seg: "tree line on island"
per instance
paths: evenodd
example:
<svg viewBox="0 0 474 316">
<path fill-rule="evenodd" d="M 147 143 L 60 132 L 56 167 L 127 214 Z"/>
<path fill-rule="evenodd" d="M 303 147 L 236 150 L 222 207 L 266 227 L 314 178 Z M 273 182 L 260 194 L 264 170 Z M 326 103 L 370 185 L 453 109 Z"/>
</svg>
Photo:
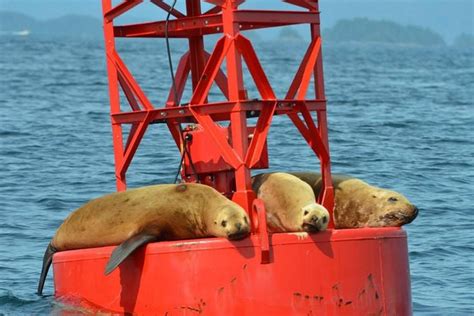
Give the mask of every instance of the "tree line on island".
<svg viewBox="0 0 474 316">
<path fill-rule="evenodd" d="M 322 30 L 323 39 L 325 43 L 371 43 L 398 44 L 429 47 L 438 46 L 446 46 L 446 43 L 441 35 L 427 28 L 411 25 L 404 26 L 394 22 L 385 20 L 373 20 L 366 18 L 355 18 L 353 19 L 347 19 L 339 20 L 333 27 Z M 294 28 L 282 28 L 277 40 L 286 41 L 300 41 L 304 40 L 303 36 Z M 468 34 L 464 33 L 457 36 L 452 45 L 459 48 L 468 47 L 474 47 L 474 34 Z"/>
<path fill-rule="evenodd" d="M 395 22 L 384 20 L 374 20 L 366 18 L 341 19 L 331 28 L 323 29 L 323 38 L 325 43 L 345 43 L 349 42 L 362 43 L 374 43 L 397 44 L 420 46 L 447 46 L 441 35 L 427 28 L 411 25 L 401 25 Z M 100 20 L 94 17 L 79 15 L 70 15 L 44 21 L 40 21 L 29 16 L 15 12 L 0 11 L 0 35 L 29 35 L 53 37 L 93 38 L 102 37 L 102 24 Z M 284 41 L 300 41 L 305 40 L 295 27 L 284 27 L 278 33 L 277 40 Z M 470 48 L 474 47 L 474 34 L 464 34 L 459 35 L 454 41 L 452 45 L 461 48 L 465 47 Z M 267 36 L 259 36 L 259 32 L 245 32 L 254 40 L 258 41 Z"/>
<path fill-rule="evenodd" d="M 445 43 L 441 35 L 429 29 L 417 26 L 408 25 L 404 26 L 391 21 L 380 20 L 380 21 L 370 20 L 366 18 L 356 18 L 351 20 L 341 20 L 332 28 L 325 30 L 324 35 L 325 40 L 331 42 L 367 42 L 386 43 L 409 44 L 424 46 L 444 46 Z"/>
</svg>

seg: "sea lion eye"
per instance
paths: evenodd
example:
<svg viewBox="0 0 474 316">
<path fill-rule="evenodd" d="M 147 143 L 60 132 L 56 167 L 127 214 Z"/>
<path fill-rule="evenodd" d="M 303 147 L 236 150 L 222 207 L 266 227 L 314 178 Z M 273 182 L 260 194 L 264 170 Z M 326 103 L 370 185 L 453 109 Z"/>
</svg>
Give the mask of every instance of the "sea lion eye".
<svg viewBox="0 0 474 316">
<path fill-rule="evenodd" d="M 227 223 L 226 219 L 225 221 L 224 219 L 221 223 L 221 226 L 226 227 Z"/>
<path fill-rule="evenodd" d="M 387 200 L 390 202 L 397 202 L 398 200 L 398 199 L 394 197 L 391 197 Z"/>
<path fill-rule="evenodd" d="M 309 212 L 306 210 L 304 211 L 304 215 L 308 215 Z"/>
</svg>

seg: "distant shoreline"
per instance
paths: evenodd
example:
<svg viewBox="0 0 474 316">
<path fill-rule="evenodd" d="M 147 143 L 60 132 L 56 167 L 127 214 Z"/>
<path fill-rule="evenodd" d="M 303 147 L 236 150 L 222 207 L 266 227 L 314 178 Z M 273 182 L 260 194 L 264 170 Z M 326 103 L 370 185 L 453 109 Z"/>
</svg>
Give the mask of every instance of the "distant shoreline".
<svg viewBox="0 0 474 316">
<path fill-rule="evenodd" d="M 323 41 L 328 44 L 339 43 L 364 43 L 369 44 L 373 43 L 429 47 L 436 47 L 447 46 L 445 41 L 441 35 L 428 28 L 410 25 L 403 25 L 387 20 L 374 20 L 366 18 L 341 19 L 331 28 L 323 29 Z M 48 20 L 38 20 L 32 17 L 18 12 L 0 11 L 0 36 L 10 35 L 15 36 L 46 36 L 50 38 L 59 38 L 72 37 L 84 39 L 89 38 L 102 38 L 102 24 L 100 20 L 94 17 L 83 15 L 68 15 Z M 275 40 L 286 42 L 305 40 L 295 27 L 288 27 L 280 28 L 279 33 Z M 457 36 L 451 46 L 465 48 L 474 48 L 474 34 L 461 33 Z M 259 32 L 248 31 L 248 35 L 257 42 L 263 40 Z"/>
<path fill-rule="evenodd" d="M 332 28 L 324 30 L 324 39 L 328 42 L 361 42 L 366 43 L 370 42 L 375 43 L 400 44 L 423 46 L 447 46 L 441 35 L 429 29 L 411 25 L 404 26 L 394 22 L 385 20 L 371 20 L 367 18 L 355 18 L 350 20 L 345 19 L 337 22 Z"/>
<path fill-rule="evenodd" d="M 340 20 L 331 28 L 322 29 L 322 37 L 325 44 L 340 44 L 344 43 L 361 44 L 376 44 L 393 45 L 411 47 L 441 47 L 450 46 L 464 48 L 474 48 L 474 34 L 469 34 L 463 33 L 457 36 L 452 45 L 447 45 L 442 36 L 430 29 L 412 25 L 402 25 L 391 21 L 383 20 L 373 20 L 366 18 L 356 18 L 352 19 L 344 19 Z M 279 35 L 276 40 L 287 42 L 292 42 L 304 40 L 294 27 L 282 28 Z"/>
</svg>

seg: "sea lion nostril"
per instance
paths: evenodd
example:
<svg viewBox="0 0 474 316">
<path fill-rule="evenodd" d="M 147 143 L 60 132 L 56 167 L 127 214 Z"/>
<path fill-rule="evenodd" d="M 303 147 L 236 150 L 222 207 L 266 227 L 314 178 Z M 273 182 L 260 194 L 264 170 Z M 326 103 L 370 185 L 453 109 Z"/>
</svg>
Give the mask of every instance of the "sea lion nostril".
<svg viewBox="0 0 474 316">
<path fill-rule="evenodd" d="M 235 225 L 239 231 L 241 229 L 242 225 L 241 223 L 236 223 Z"/>
<path fill-rule="evenodd" d="M 318 217 L 315 215 L 314 214 L 311 218 L 312 223 L 313 222 L 317 222 L 318 221 Z"/>
</svg>

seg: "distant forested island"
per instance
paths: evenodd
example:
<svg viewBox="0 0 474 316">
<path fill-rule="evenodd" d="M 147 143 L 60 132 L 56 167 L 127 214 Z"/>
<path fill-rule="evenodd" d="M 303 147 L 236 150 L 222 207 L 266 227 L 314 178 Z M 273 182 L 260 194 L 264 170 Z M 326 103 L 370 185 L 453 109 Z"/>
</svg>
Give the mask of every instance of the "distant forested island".
<svg viewBox="0 0 474 316">
<path fill-rule="evenodd" d="M 282 41 L 300 41 L 304 40 L 303 36 L 295 29 L 291 27 L 285 27 L 281 29 L 278 36 L 278 39 Z"/>
<path fill-rule="evenodd" d="M 404 26 L 391 21 L 380 20 L 380 21 L 363 18 L 356 18 L 349 20 L 340 20 L 331 28 L 323 30 L 324 42 L 369 42 L 382 43 L 403 44 L 425 46 L 445 46 L 445 42 L 440 35 L 429 29 L 417 26 Z"/>
<path fill-rule="evenodd" d="M 387 43 L 420 46 L 445 46 L 445 42 L 441 35 L 429 29 L 417 26 L 401 25 L 391 21 L 379 20 L 373 20 L 366 18 L 356 18 L 348 20 L 340 20 L 331 28 L 323 29 L 324 43 L 358 42 L 363 43 Z M 69 15 L 44 21 L 33 18 L 27 15 L 16 12 L 0 11 L 0 35 L 27 35 L 53 37 L 102 38 L 102 22 L 98 19 L 90 16 L 80 15 Z M 276 39 L 285 42 L 295 41 L 300 42 L 306 39 L 297 28 L 289 27 L 283 27 L 278 31 Z M 469 48 L 474 47 L 474 34 L 461 34 L 455 39 L 453 46 L 459 48 Z M 256 41 L 268 40 L 267 36 L 262 37 L 260 32 L 248 31 L 244 34 Z"/>
<path fill-rule="evenodd" d="M 474 35 L 464 33 L 460 35 L 454 40 L 453 46 L 457 47 L 458 48 L 470 48 L 474 49 Z"/>
</svg>

